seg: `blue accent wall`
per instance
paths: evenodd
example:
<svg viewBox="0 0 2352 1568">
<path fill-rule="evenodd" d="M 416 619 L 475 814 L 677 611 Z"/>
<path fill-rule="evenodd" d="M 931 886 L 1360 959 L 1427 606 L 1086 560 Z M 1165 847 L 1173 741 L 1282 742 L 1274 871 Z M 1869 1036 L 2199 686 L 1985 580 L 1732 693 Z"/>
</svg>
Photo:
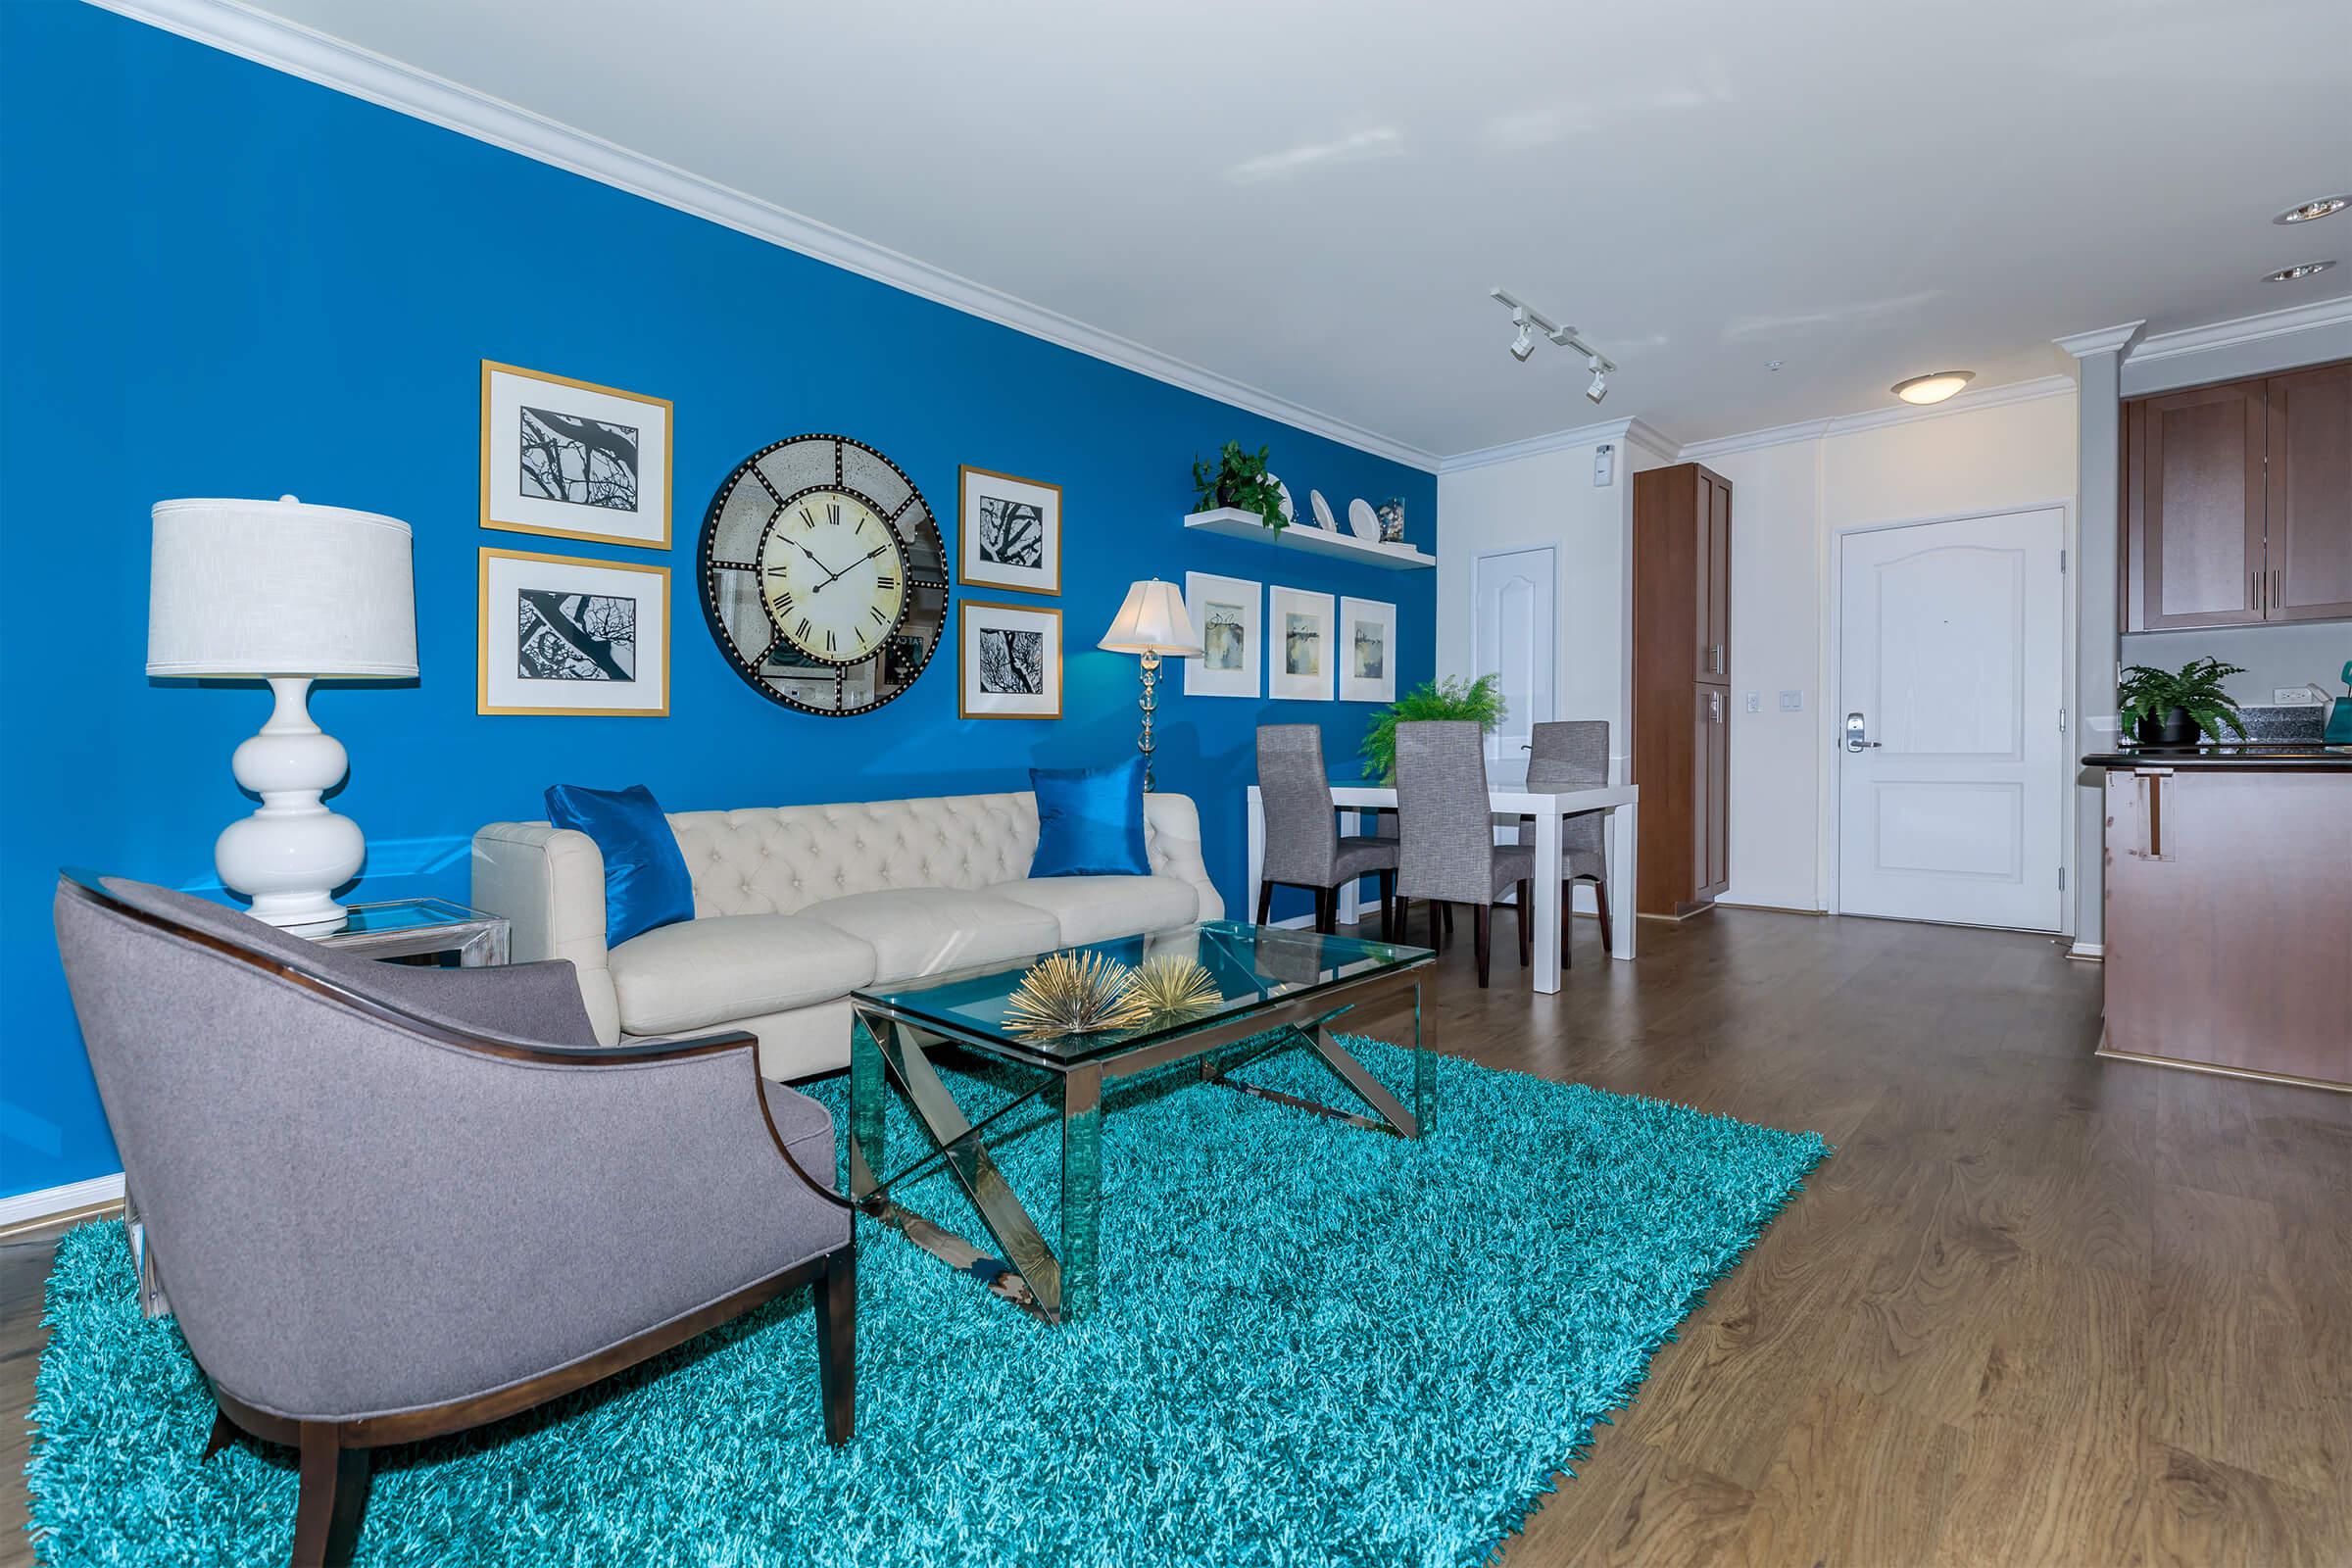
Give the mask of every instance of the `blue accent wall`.
<svg viewBox="0 0 2352 1568">
<path fill-rule="evenodd" d="M 0 10 L 0 561 L 9 634 L 0 646 L 0 718 L 8 744 L 0 826 L 0 1197 L 120 1169 L 77 1035 L 49 925 L 56 868 L 72 862 L 186 888 L 211 886 L 213 838 L 253 804 L 229 778 L 228 756 L 269 709 L 260 686 L 150 682 L 143 672 L 150 505 L 168 496 L 278 496 L 389 513 L 414 525 L 421 678 L 412 686 L 321 688 L 312 711 L 350 750 L 353 775 L 333 803 L 368 833 L 371 858 L 351 898 L 467 894 L 466 838 L 483 820 L 539 816 L 546 783 L 647 784 L 673 809 L 1025 789 L 1027 767 L 1119 758 L 1134 745 L 1137 661 L 1093 649 L 1132 578 L 1200 569 L 1398 604 L 1400 690 L 1434 668 L 1434 572 L 1388 572 L 1185 533 L 1189 460 L 1230 438 L 1265 445 L 1297 498 L 1404 497 L 1411 536 L 1434 547 L 1435 477 L 922 300 L 672 210 L 80 4 L 11 1 Z M 770 441 L 805 430 L 846 433 L 883 449 L 923 488 L 953 545 L 958 464 L 1040 477 L 1065 486 L 1064 594 L 1065 694 L 1061 721 L 960 721 L 951 644 L 906 696 L 874 715 L 833 720 L 780 710 L 733 675 L 709 635 L 696 599 L 693 544 L 709 495 L 734 463 Z M 649 553 L 478 528 L 478 365 L 485 357 L 664 397 L 675 402 L 674 549 Z M 476 716 L 475 564 L 483 544 L 671 566 L 671 713 L 666 719 Z M 1158 783 L 1200 802 L 1210 873 L 1239 914 L 1252 727 L 1262 720 L 1320 722 L 1335 766 L 1351 756 L 1370 707 L 1184 698 L 1178 673 L 1159 710 Z"/>
</svg>

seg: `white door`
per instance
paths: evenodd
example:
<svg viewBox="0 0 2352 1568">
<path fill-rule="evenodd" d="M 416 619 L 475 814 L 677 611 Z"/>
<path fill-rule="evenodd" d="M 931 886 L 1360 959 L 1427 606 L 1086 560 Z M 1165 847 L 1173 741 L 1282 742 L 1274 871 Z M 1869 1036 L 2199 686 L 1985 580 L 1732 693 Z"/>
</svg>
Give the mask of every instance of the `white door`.
<svg viewBox="0 0 2352 1568">
<path fill-rule="evenodd" d="M 1504 720 L 1488 739 L 1488 760 L 1491 775 L 1505 770 L 1523 778 L 1532 725 L 1553 717 L 1555 565 L 1551 548 L 1536 548 L 1475 557 L 1472 642 L 1475 675 L 1496 672 L 1507 710 Z"/>
<path fill-rule="evenodd" d="M 2061 922 L 2061 826 L 2068 800 L 2064 755 L 2062 514 L 2050 509 L 1847 533 L 1841 536 L 1838 725 L 1839 905 L 1843 912 L 2053 931 Z"/>
</svg>

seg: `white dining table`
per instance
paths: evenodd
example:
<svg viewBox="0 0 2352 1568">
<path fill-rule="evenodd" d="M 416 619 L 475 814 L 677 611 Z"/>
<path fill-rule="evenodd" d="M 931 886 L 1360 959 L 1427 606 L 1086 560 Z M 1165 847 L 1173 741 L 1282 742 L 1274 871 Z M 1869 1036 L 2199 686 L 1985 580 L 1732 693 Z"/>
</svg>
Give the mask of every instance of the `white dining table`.
<svg viewBox="0 0 2352 1568">
<path fill-rule="evenodd" d="M 1636 956 L 1635 885 L 1638 874 L 1638 786 L 1627 784 L 1560 790 L 1531 789 L 1522 784 L 1501 783 L 1489 786 L 1490 808 L 1498 817 L 1532 816 L 1536 826 L 1533 929 L 1533 990 L 1552 994 L 1561 988 L 1561 922 L 1570 912 L 1562 906 L 1562 819 L 1569 815 L 1600 810 L 1608 815 L 1603 839 L 1611 911 L 1611 957 L 1631 961 Z M 1396 790 L 1380 784 L 1335 782 L 1331 787 L 1335 808 L 1360 811 L 1361 832 L 1374 832 L 1374 810 L 1396 808 Z M 1253 784 L 1247 789 L 1249 908 L 1255 908 L 1264 858 L 1264 818 L 1259 789 Z M 1339 917 L 1352 922 L 1360 912 L 1356 883 L 1343 889 Z"/>
</svg>

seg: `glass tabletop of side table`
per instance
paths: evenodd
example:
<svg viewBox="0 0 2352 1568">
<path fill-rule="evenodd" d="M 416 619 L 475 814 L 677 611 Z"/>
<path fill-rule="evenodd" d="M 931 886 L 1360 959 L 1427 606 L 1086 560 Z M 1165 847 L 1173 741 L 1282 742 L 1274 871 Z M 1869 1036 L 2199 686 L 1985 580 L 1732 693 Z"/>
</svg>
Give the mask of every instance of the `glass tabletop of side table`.
<svg viewBox="0 0 2352 1568">
<path fill-rule="evenodd" d="M 1406 1139 L 1435 1130 L 1435 1076 L 1421 1004 L 1422 972 L 1435 956 L 1427 949 L 1228 921 L 1211 921 L 1063 951 L 1135 967 L 1158 958 L 1197 962 L 1216 996 L 1179 1013 L 1148 1016 L 1129 1027 L 1074 1034 L 1043 1035 L 1007 1015 L 1022 980 L 1046 954 L 854 992 L 850 1154 L 851 1194 L 864 1209 L 958 1269 L 996 1278 L 992 1290 L 1048 1322 L 1066 1321 L 1099 1305 L 1102 1097 L 1106 1083 L 1193 1060 L 1201 1080 Z M 1058 1098 L 1061 1139 L 1061 1247 L 1054 1250 L 1004 1178 L 981 1136 L 1018 1107 L 1041 1097 Z M 1342 1045 L 1330 1026 L 1350 1009 L 1406 993 L 1412 998 L 1414 1068 L 1409 1108 Z M 1306 1049 L 1326 1062 L 1361 1102 L 1361 1109 L 1341 1109 L 1244 1082 L 1231 1075 L 1278 1051 Z M 931 1058 L 943 1043 L 1035 1073 L 1027 1086 L 972 1123 Z M 974 1204 L 998 1250 L 992 1254 L 897 1202 L 892 1190 L 943 1161 Z M 895 1089 L 922 1130 L 925 1144 L 903 1167 L 890 1165 L 884 1132 L 888 1100 Z"/>
</svg>

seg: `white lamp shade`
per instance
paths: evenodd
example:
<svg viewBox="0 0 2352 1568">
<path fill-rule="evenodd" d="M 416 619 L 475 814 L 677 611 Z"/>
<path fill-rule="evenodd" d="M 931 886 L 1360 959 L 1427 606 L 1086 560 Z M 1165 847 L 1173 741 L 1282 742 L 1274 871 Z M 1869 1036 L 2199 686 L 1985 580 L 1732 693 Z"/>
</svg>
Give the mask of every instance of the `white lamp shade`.
<svg viewBox="0 0 2352 1568">
<path fill-rule="evenodd" d="M 1133 583 L 1113 622 L 1097 646 L 1105 650 L 1139 654 L 1200 656 L 1202 644 L 1189 617 L 1183 599 L 1173 584 L 1154 579 Z"/>
<path fill-rule="evenodd" d="M 289 495 L 278 501 L 209 499 L 168 500 L 154 506 L 147 673 L 162 676 L 406 678 L 417 675 L 411 531 L 404 521 L 374 514 L 301 503 Z"/>
</svg>

